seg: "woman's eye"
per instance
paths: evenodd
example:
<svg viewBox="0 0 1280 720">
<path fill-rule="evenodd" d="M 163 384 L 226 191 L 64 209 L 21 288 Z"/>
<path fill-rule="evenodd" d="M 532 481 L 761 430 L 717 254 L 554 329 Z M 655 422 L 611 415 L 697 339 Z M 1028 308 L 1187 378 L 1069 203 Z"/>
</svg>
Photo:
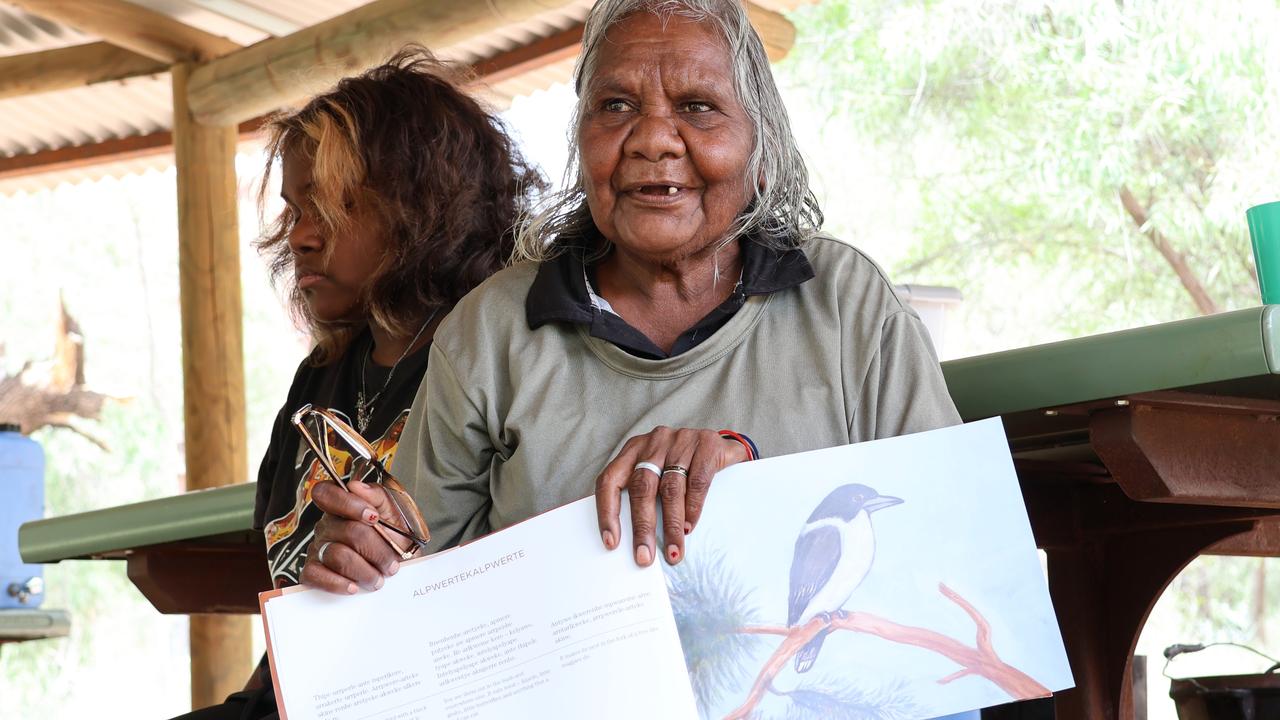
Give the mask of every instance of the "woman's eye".
<svg viewBox="0 0 1280 720">
<path fill-rule="evenodd" d="M 703 113 L 712 111 L 712 107 L 709 103 L 698 101 L 684 103 L 684 109 L 686 112 L 699 113 Z"/>
<path fill-rule="evenodd" d="M 611 99 L 605 101 L 602 105 L 602 109 L 606 112 L 625 112 L 629 109 L 629 105 L 626 101 L 619 99 Z"/>
</svg>

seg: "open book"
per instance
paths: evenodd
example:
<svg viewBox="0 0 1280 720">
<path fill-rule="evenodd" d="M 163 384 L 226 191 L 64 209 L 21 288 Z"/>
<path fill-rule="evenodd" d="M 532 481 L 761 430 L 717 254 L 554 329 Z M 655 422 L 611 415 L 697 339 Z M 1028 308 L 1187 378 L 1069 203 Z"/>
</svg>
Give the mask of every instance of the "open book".
<svg viewBox="0 0 1280 720">
<path fill-rule="evenodd" d="M 290 720 L 376 720 L 514 718 L 929 718 L 1070 688 L 1071 675 L 1000 422 L 996 419 L 926 433 L 745 463 L 719 473 L 680 566 L 635 567 L 628 532 L 614 553 L 601 546 L 591 497 L 568 505 L 456 549 L 408 562 L 376 592 L 344 597 L 298 588 L 262 594 L 261 603 L 281 714 Z"/>
</svg>

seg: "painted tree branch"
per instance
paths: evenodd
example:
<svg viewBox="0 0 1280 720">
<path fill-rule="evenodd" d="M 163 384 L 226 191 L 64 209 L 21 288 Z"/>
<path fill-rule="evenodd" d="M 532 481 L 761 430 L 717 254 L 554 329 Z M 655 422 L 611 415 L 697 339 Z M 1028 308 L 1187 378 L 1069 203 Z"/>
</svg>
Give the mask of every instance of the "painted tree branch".
<svg viewBox="0 0 1280 720">
<path fill-rule="evenodd" d="M 1119 189 L 1119 197 L 1126 212 L 1144 235 L 1149 239 L 1157 250 L 1174 271 L 1184 288 L 1190 295 L 1202 316 L 1219 312 L 1219 306 L 1209 293 L 1182 253 L 1178 252 L 1161 232 L 1151 224 L 1147 209 L 1133 194 L 1126 184 Z"/>
<path fill-rule="evenodd" d="M 969 675 L 982 676 L 1015 698 L 1040 697 L 1050 695 L 1048 689 L 1018 669 L 1000 660 L 991 642 L 990 624 L 971 604 L 944 584 L 939 584 L 940 592 L 963 609 L 973 620 L 977 629 L 975 647 L 970 647 L 954 639 L 932 630 L 899 624 L 870 614 L 856 612 L 833 618 L 829 626 L 821 617 L 815 617 L 804 625 L 795 627 L 777 626 L 756 626 L 741 628 L 739 633 L 777 635 L 786 638 L 762 668 L 744 703 L 726 716 L 724 720 L 740 720 L 747 717 L 756 707 L 776 676 L 803 646 L 824 630 L 857 632 L 876 636 L 892 642 L 919 647 L 938 653 L 957 663 L 961 669 L 939 680 L 941 685 Z"/>
</svg>

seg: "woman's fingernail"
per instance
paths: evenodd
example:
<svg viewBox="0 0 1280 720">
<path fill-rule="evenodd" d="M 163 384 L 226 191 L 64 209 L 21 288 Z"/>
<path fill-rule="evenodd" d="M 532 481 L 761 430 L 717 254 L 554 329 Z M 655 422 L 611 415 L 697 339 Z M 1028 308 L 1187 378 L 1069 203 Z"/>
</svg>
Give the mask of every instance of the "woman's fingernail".
<svg viewBox="0 0 1280 720">
<path fill-rule="evenodd" d="M 353 583 L 349 583 L 346 590 L 348 594 L 354 595 L 358 590 L 357 586 Z"/>
<path fill-rule="evenodd" d="M 678 560 L 680 556 L 680 552 L 679 547 L 673 544 L 668 546 L 667 551 L 668 557 L 671 562 L 674 562 Z"/>
<path fill-rule="evenodd" d="M 399 561 L 392 561 L 389 567 L 388 575 L 393 575 L 397 573 L 399 568 Z"/>
<path fill-rule="evenodd" d="M 615 540 L 612 531 L 606 530 L 602 532 L 602 541 L 607 550 L 612 550 L 615 546 Z"/>
<path fill-rule="evenodd" d="M 686 522 L 684 526 L 684 533 L 687 535 L 691 533 L 693 529 L 693 524 Z"/>
<path fill-rule="evenodd" d="M 637 547 L 636 552 L 636 561 L 639 566 L 648 566 L 652 560 L 651 552 L 647 545 L 642 545 Z"/>
<path fill-rule="evenodd" d="M 376 581 L 374 585 L 375 590 L 379 589 L 384 586 L 385 579 L 381 576 L 379 576 Z"/>
<path fill-rule="evenodd" d="M 376 524 L 379 518 L 378 514 L 374 510 L 370 509 L 366 509 L 363 514 L 364 521 L 371 525 Z"/>
</svg>

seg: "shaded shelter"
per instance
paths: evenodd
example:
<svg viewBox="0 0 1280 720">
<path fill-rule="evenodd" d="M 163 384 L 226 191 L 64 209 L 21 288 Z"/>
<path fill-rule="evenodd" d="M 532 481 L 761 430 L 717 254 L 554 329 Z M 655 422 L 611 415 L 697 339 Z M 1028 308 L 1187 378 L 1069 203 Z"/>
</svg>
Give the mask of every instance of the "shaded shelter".
<svg viewBox="0 0 1280 720">
<path fill-rule="evenodd" d="M 0 3 L 0 192 L 45 187 L 59 182 L 135 171 L 172 162 L 177 166 L 179 264 L 182 323 L 186 480 L 192 491 L 247 481 L 241 291 L 235 154 L 239 142 L 251 139 L 264 118 L 386 58 L 406 42 L 422 43 L 442 58 L 471 66 L 477 79 L 473 90 L 499 108 L 515 97 L 569 78 L 591 0 L 380 0 L 366 3 L 349 0 L 8 0 Z M 194 707 L 212 704 L 240 686 L 252 665 L 249 619 L 226 614 L 204 614 L 191 617 L 192 697 Z M 746 5 L 774 60 L 786 55 L 796 30 L 782 14 L 803 0 L 760 0 Z"/>
</svg>

